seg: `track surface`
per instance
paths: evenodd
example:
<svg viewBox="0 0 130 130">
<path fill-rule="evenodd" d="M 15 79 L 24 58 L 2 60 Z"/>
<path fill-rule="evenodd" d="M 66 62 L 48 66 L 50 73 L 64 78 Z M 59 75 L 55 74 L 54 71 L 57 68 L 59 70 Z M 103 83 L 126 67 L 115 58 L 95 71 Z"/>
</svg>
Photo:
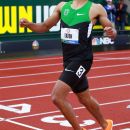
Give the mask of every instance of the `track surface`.
<svg viewBox="0 0 130 130">
<path fill-rule="evenodd" d="M 72 130 L 72 128 L 59 111 L 53 104 L 51 101 L 51 91 L 62 70 L 62 56 L 44 57 L 40 56 L 40 57 L 27 58 L 23 58 L 12 60 L 1 60 L 0 63 L 0 130 Z M 108 52 L 94 53 L 94 63 L 91 70 L 88 74 L 91 94 L 98 100 L 101 106 L 101 109 L 106 119 L 107 118 L 113 119 L 114 123 L 113 130 L 130 130 L 130 50 L 125 51 L 116 51 Z M 78 119 L 81 125 L 90 130 L 96 130 L 101 129 L 97 122 L 93 118 L 86 110 L 78 101 L 75 95 L 71 92 L 68 98 L 72 104 L 72 105 L 75 110 Z"/>
</svg>

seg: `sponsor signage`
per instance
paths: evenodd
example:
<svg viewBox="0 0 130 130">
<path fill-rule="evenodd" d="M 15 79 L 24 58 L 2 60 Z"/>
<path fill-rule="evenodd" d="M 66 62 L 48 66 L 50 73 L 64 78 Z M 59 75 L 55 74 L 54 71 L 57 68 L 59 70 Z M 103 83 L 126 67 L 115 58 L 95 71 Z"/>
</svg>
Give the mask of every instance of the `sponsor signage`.
<svg viewBox="0 0 130 130">
<path fill-rule="evenodd" d="M 56 1 L 48 0 L 35 0 L 37 1 L 31 0 L 27 0 L 29 1 L 23 0 L 19 0 L 21 1 L 15 0 L 0 0 L 0 33 L 1 37 L 3 35 L 20 34 L 32 33 L 31 30 L 22 28 L 19 26 L 19 22 L 21 18 L 25 18 L 29 20 L 30 22 L 34 22 L 39 23 L 46 20 L 52 13 L 53 12 L 55 7 L 60 1 L 61 0 L 54 0 Z M 50 32 L 59 31 L 60 29 L 60 25 L 59 23 L 53 27 L 50 31 Z"/>
<path fill-rule="evenodd" d="M 93 37 L 92 44 L 93 45 L 107 45 L 112 44 L 110 45 L 114 44 L 114 42 L 111 38 L 107 37 L 95 37 L 94 39 Z"/>
</svg>

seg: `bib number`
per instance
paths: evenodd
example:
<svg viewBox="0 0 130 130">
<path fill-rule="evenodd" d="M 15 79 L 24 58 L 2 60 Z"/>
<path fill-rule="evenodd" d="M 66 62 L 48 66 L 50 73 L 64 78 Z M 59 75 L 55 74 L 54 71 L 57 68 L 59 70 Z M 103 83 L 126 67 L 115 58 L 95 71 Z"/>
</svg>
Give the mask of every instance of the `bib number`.
<svg viewBox="0 0 130 130">
<path fill-rule="evenodd" d="M 77 29 L 63 28 L 61 28 L 61 39 L 63 43 L 72 44 L 79 44 L 79 30 Z"/>
<path fill-rule="evenodd" d="M 81 77 L 84 73 L 86 71 L 84 67 L 82 66 L 80 66 L 77 71 L 76 74 L 80 79 Z"/>
</svg>

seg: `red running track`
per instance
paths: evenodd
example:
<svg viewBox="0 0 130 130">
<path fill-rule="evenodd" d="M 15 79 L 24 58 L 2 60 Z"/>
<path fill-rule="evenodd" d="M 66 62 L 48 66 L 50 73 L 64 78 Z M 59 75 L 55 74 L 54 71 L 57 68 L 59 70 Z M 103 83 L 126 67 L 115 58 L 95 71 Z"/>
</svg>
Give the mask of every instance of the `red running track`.
<svg viewBox="0 0 130 130">
<path fill-rule="evenodd" d="M 24 58 L 7 60 L 1 60 L 0 65 L 0 130 L 63 130 L 72 130 L 72 128 L 57 108 L 53 104 L 51 100 L 51 91 L 63 68 L 62 65 L 62 57 L 58 56 L 48 57 L 41 57 Z M 113 119 L 114 123 L 113 130 L 130 130 L 130 67 L 130 50 L 124 51 L 116 51 L 108 52 L 94 53 L 94 63 L 91 70 L 88 75 L 90 87 L 91 94 L 98 100 L 105 118 L 109 118 Z M 95 120 L 85 109 L 78 101 L 75 95 L 71 92 L 68 98 L 72 105 L 77 115 L 77 117 L 81 125 L 90 130 L 96 130 L 101 129 L 98 124 Z"/>
</svg>

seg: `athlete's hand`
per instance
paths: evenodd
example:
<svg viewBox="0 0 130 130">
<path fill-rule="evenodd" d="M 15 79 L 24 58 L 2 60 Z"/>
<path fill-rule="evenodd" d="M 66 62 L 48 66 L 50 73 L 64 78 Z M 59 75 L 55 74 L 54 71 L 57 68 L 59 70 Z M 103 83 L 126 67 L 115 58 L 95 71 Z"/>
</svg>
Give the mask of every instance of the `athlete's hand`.
<svg viewBox="0 0 130 130">
<path fill-rule="evenodd" d="M 21 27 L 28 27 L 30 23 L 27 19 L 23 18 L 21 19 L 20 20 L 20 24 L 19 22 L 20 26 Z"/>
<path fill-rule="evenodd" d="M 105 27 L 104 30 L 104 36 L 107 36 L 113 39 L 115 38 L 117 33 L 116 34 L 116 30 L 112 27 Z"/>
</svg>

